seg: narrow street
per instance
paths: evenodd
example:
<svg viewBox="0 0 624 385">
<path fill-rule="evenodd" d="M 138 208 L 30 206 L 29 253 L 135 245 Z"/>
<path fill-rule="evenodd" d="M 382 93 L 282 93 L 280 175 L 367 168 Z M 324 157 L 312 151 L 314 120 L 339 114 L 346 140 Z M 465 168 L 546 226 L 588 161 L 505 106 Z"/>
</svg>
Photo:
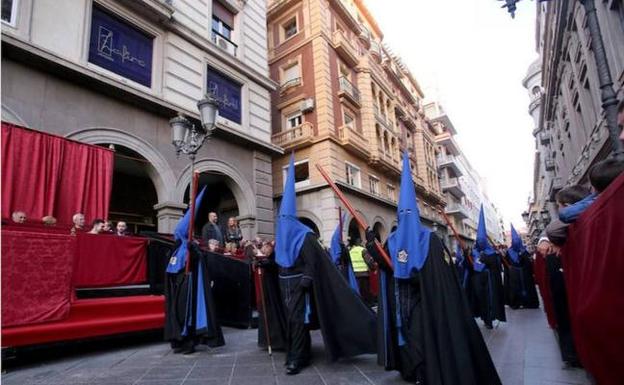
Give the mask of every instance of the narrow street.
<svg viewBox="0 0 624 385">
<path fill-rule="evenodd" d="M 37 364 L 9 369 L 2 377 L 2 383 L 6 385 L 56 384 L 173 385 L 177 384 L 192 385 L 237 385 L 292 384 L 301 385 L 404 384 L 397 372 L 386 372 L 376 365 L 376 356 L 365 356 L 329 365 L 322 360 L 322 338 L 315 332 L 313 342 L 314 360 L 312 365 L 296 376 L 285 376 L 283 368 L 284 354 L 277 352 L 272 358 L 256 348 L 256 330 L 242 330 L 225 328 L 226 346 L 212 350 L 202 351 L 191 356 L 173 355 L 167 344 L 159 342 L 139 343 L 121 348 L 114 348 L 101 352 L 92 351 L 86 354 L 76 354 L 56 360 L 53 352 Z M 500 324 L 492 330 L 482 329 L 501 378 L 505 385 L 537 385 L 590 384 L 583 370 L 563 370 L 554 335 L 547 325 L 542 309 L 507 311 L 508 323 Z"/>
</svg>

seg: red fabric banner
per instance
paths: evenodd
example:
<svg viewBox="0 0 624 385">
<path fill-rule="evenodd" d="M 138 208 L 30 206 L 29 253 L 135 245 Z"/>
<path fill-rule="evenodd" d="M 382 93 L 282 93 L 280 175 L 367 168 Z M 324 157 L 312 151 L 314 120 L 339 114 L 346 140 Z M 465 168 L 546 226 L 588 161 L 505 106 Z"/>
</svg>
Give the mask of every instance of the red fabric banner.
<svg viewBox="0 0 624 385">
<path fill-rule="evenodd" d="M 624 256 L 624 173 L 606 189 L 569 230 L 567 242 L 561 253 L 563 259 L 564 273 L 568 295 L 572 329 L 578 354 L 584 367 L 593 375 L 599 384 L 621 384 L 624 377 L 624 355 L 621 350 L 624 344 Z"/>
<path fill-rule="evenodd" d="M 99 287 L 127 285 L 143 283 L 147 282 L 147 248 L 148 240 L 144 238 L 109 235 L 97 235 L 82 233 L 77 235 L 77 250 L 73 278 L 73 283 L 76 288 Z"/>
<path fill-rule="evenodd" d="M 546 262 L 545 257 L 539 253 L 534 253 L 535 261 L 533 265 L 534 277 L 542 299 L 543 308 L 550 328 L 555 329 L 557 326 L 552 299 L 548 276 L 546 269 Z"/>
<path fill-rule="evenodd" d="M 39 221 L 43 216 L 52 215 L 57 218 L 59 224 L 70 224 L 73 213 L 84 212 L 87 223 L 96 218 L 107 219 L 111 192 L 114 160 L 114 153 L 107 149 L 73 141 L 49 134 L 2 122 L 1 132 L 2 138 L 1 148 L 2 168 L 2 218 L 10 218 L 13 211 L 24 211 L 31 221 Z"/>
<path fill-rule="evenodd" d="M 2 233 L 1 257 L 2 287 L 2 328 L 8 327 L 61 320 L 67 317 L 70 311 L 71 285 L 72 273 L 76 242 L 76 238 L 68 235 L 7 230 L 3 228 Z"/>
</svg>

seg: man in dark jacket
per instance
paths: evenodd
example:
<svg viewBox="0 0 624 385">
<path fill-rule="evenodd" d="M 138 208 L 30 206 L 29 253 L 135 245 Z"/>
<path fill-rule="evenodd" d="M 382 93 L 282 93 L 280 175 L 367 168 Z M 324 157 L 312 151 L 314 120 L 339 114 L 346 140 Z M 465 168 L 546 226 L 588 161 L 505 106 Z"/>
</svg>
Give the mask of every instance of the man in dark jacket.
<svg viewBox="0 0 624 385">
<path fill-rule="evenodd" d="M 209 212 L 208 223 L 205 224 L 202 229 L 202 239 L 207 245 L 209 241 L 213 239 L 219 241 L 219 247 L 223 247 L 224 243 L 224 238 L 221 229 L 218 224 L 218 215 L 214 212 Z"/>
</svg>

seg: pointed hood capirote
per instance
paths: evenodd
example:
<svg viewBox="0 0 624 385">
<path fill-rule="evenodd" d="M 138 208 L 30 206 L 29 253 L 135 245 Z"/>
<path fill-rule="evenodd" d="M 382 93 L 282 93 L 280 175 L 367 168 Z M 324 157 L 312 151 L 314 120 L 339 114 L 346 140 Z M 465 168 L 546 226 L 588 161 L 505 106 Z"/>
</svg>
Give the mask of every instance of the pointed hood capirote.
<svg viewBox="0 0 624 385">
<path fill-rule="evenodd" d="M 511 246 L 508 250 L 508 254 L 514 263 L 518 263 L 519 261 L 520 255 L 527 251 L 520 236 L 517 232 L 511 223 L 511 237 L 512 239 Z"/>
<path fill-rule="evenodd" d="M 398 223 L 397 230 L 390 235 L 388 239 L 388 247 L 393 261 L 394 269 L 394 277 L 403 279 L 409 278 L 414 270 L 420 270 L 426 261 L 429 249 L 430 231 L 426 229 L 421 225 L 414 184 L 411 175 L 411 171 L 408 154 L 404 152 L 399 201 L 397 213 L 398 215 Z"/>
<path fill-rule="evenodd" d="M 174 251 L 167 267 L 167 273 L 177 273 L 185 267 L 186 259 L 188 252 L 188 237 L 190 222 L 190 207 L 180 221 L 179 221 L 174 230 L 174 240 L 177 242 L 181 242 L 177 249 Z M 194 209 L 196 216 L 207 186 L 204 186 L 201 191 L 196 197 Z"/>
<path fill-rule="evenodd" d="M 484 213 L 483 205 L 481 205 L 480 210 L 478 226 L 477 233 L 477 237 L 475 247 L 477 251 L 485 253 L 487 255 L 492 255 L 496 253 L 490 244 L 488 240 L 485 220 Z"/>
<path fill-rule="evenodd" d="M 279 213 L 277 219 L 275 252 L 276 262 L 279 266 L 286 268 L 292 267 L 298 257 L 306 235 L 312 231 L 311 229 L 300 222 L 297 217 L 295 186 L 294 153 L 291 155 Z"/>
</svg>

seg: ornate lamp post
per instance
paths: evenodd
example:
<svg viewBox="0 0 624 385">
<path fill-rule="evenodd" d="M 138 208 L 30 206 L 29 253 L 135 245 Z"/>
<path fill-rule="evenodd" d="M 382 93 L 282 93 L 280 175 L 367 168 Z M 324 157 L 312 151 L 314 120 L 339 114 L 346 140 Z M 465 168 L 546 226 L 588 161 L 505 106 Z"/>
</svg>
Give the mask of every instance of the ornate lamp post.
<svg viewBox="0 0 624 385">
<path fill-rule="evenodd" d="M 619 131 L 617 123 L 617 105 L 618 103 L 614 89 L 604 44 L 597 16 L 594 0 L 578 0 L 583 6 L 585 10 L 587 18 L 587 23 L 592 43 L 592 49 L 597 67 L 597 72 L 600 85 L 602 107 L 605 113 L 606 121 L 613 152 L 613 157 L 617 159 L 624 160 L 624 146 L 619 139 Z M 506 2 L 501 8 L 507 8 L 513 19 L 516 9 L 516 5 L 520 0 L 499 0 Z M 573 5 L 573 0 L 569 2 Z M 541 1 L 550 1 L 548 0 L 538 0 Z"/>
<path fill-rule="evenodd" d="M 172 132 L 172 143 L 175 147 L 177 157 L 181 153 L 188 155 L 191 161 L 191 181 L 193 180 L 194 172 L 194 163 L 197 152 L 202 146 L 205 140 L 214 132 L 216 117 L 218 110 L 218 105 L 215 99 L 207 94 L 204 99 L 200 100 L 197 104 L 200 114 L 201 126 L 197 127 L 182 115 L 172 118 L 169 122 Z M 189 191 L 190 198 L 189 205 L 192 213 L 194 213 L 195 194 L 192 181 Z M 188 233 L 192 235 L 192 225 Z"/>
</svg>

